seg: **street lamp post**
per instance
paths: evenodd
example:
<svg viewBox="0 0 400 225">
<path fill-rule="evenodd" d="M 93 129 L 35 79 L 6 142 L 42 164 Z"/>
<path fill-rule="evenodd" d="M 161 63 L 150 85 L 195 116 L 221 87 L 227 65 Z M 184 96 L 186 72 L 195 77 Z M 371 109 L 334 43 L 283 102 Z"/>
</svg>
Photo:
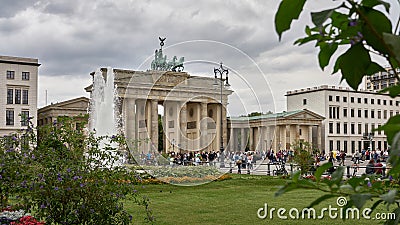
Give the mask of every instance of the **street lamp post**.
<svg viewBox="0 0 400 225">
<path fill-rule="evenodd" d="M 225 167 L 224 163 L 225 155 L 224 157 L 223 129 L 223 100 L 222 102 L 223 94 L 223 84 L 225 80 L 225 86 L 229 87 L 230 85 L 228 81 L 228 75 L 229 71 L 222 66 L 222 61 L 219 68 L 214 68 L 215 79 L 218 79 L 220 84 L 220 102 L 221 106 L 220 113 L 220 167 L 223 168 Z M 225 78 L 223 78 L 223 76 L 225 73 Z M 217 76 L 219 73 L 219 77 Z"/>
</svg>

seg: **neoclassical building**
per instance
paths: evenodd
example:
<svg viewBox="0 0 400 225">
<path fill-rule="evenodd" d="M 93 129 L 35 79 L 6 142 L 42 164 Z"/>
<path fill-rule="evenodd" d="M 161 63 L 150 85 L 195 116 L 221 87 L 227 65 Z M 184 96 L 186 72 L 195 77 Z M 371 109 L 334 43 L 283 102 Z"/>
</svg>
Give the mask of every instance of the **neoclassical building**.
<svg viewBox="0 0 400 225">
<path fill-rule="evenodd" d="M 161 116 L 164 142 L 164 151 L 217 151 L 220 147 L 220 137 L 223 136 L 224 147 L 228 143 L 226 109 L 228 102 L 228 96 L 233 92 L 228 88 L 219 84 L 215 78 L 192 76 L 185 72 L 148 70 L 149 71 L 138 71 L 118 69 L 113 69 L 115 76 L 114 81 L 120 104 L 119 109 L 122 116 L 122 125 L 127 138 L 133 140 L 141 140 L 139 150 L 144 152 L 157 150 L 159 138 L 159 119 L 160 107 L 163 112 Z M 103 77 L 106 77 L 107 68 L 102 68 Z M 91 93 L 92 85 L 85 89 Z M 222 105 L 220 101 L 222 95 Z M 222 120 L 223 127 L 220 126 Z"/>
<path fill-rule="evenodd" d="M 229 118 L 228 125 L 228 129 L 230 133 L 229 151 L 244 151 L 247 145 L 250 151 L 266 151 L 271 149 L 275 150 L 291 149 L 291 145 L 298 140 L 306 141 L 321 150 L 321 132 L 322 122 L 325 118 L 311 111 L 304 109 L 305 110 L 300 110 L 249 117 L 235 117 Z"/>
</svg>

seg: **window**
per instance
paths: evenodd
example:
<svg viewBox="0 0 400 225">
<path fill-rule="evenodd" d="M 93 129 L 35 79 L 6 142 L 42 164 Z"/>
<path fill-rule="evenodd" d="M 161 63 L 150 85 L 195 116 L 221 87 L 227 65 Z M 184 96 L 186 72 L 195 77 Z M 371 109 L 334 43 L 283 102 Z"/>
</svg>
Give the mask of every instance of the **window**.
<svg viewBox="0 0 400 225">
<path fill-rule="evenodd" d="M 336 144 L 338 152 L 339 150 L 340 152 L 340 141 L 338 140 Z"/>
<path fill-rule="evenodd" d="M 21 112 L 21 126 L 28 126 L 29 112 L 30 111 L 24 111 L 26 110 L 22 111 Z"/>
<path fill-rule="evenodd" d="M 358 125 L 358 134 L 362 134 L 362 125 L 360 122 Z"/>
<path fill-rule="evenodd" d="M 328 97 L 330 102 L 331 100 L 332 102 L 333 98 L 330 94 Z"/>
<path fill-rule="evenodd" d="M 14 79 L 15 77 L 15 71 L 7 71 L 6 74 L 6 78 L 9 79 Z"/>
<path fill-rule="evenodd" d="M 7 104 L 13 104 L 13 89 L 7 89 Z"/>
<path fill-rule="evenodd" d="M 344 123 L 343 128 L 343 133 L 345 134 L 349 133 L 347 131 L 348 127 L 348 124 L 346 123 Z"/>
<path fill-rule="evenodd" d="M 355 134 L 355 125 L 353 122 L 351 125 L 351 134 Z"/>
<path fill-rule="evenodd" d="M 351 103 L 354 103 L 354 97 L 351 97 L 350 100 Z"/>
<path fill-rule="evenodd" d="M 303 99 L 303 105 L 306 105 L 307 103 L 307 99 Z"/>
<path fill-rule="evenodd" d="M 368 118 L 368 110 L 364 110 L 364 117 L 367 118 Z"/>
<path fill-rule="evenodd" d="M 28 90 L 23 90 L 22 93 L 22 104 L 28 104 Z"/>
<path fill-rule="evenodd" d="M 329 106 L 329 118 L 332 119 L 339 119 L 339 106 Z"/>
<path fill-rule="evenodd" d="M 377 113 L 379 113 L 377 115 L 378 119 L 381 119 L 381 111 L 379 109 Z"/>
<path fill-rule="evenodd" d="M 301 137 L 302 133 L 302 129 L 299 129 L 299 134 Z"/>
<path fill-rule="evenodd" d="M 347 102 L 347 97 L 343 97 L 343 102 Z"/>
<path fill-rule="evenodd" d="M 353 154 L 355 151 L 355 141 L 351 141 L 351 150 Z"/>
<path fill-rule="evenodd" d="M 391 109 L 390 112 L 389 116 L 392 117 L 393 117 L 393 111 Z"/>
<path fill-rule="evenodd" d="M 347 108 L 344 108 L 343 111 L 343 117 L 347 117 Z"/>
<path fill-rule="evenodd" d="M 371 99 L 371 104 L 374 104 L 374 99 Z"/>
<path fill-rule="evenodd" d="M 343 143 L 343 149 L 345 153 L 348 153 L 348 142 L 345 140 Z"/>
<path fill-rule="evenodd" d="M 337 130 L 336 131 L 337 134 L 340 134 L 340 124 L 339 121 L 336 125 Z"/>
<path fill-rule="evenodd" d="M 371 118 L 374 118 L 375 117 L 374 112 L 376 111 L 372 110 L 371 111 L 371 116 L 370 114 Z"/>
<path fill-rule="evenodd" d="M 350 112 L 352 113 L 350 113 L 352 118 L 353 116 L 354 118 L 354 109 L 352 108 Z"/>
<path fill-rule="evenodd" d="M 395 103 L 397 107 L 398 105 L 399 107 L 400 101 L 396 101 Z"/>
<path fill-rule="evenodd" d="M 368 130 L 369 132 L 368 127 L 369 127 L 367 122 L 365 125 L 364 133 L 368 134 L 369 133 Z"/>
<path fill-rule="evenodd" d="M 12 109 L 7 109 L 6 112 L 6 125 L 14 125 L 14 110 Z"/>
<path fill-rule="evenodd" d="M 29 80 L 30 76 L 30 73 L 28 72 L 22 72 L 22 80 Z"/>
<path fill-rule="evenodd" d="M 393 105 L 393 101 L 391 100 L 389 100 L 389 105 L 392 106 Z"/>
<path fill-rule="evenodd" d="M 377 99 L 377 104 L 380 105 L 381 104 L 381 100 L 379 99 Z"/>
<path fill-rule="evenodd" d="M 383 105 L 386 105 L 386 100 L 383 100 Z"/>
<path fill-rule="evenodd" d="M 14 99 L 15 103 L 16 104 L 21 104 L 21 90 L 19 89 L 15 89 L 15 101 Z"/>
<path fill-rule="evenodd" d="M 381 130 L 378 130 L 378 135 L 381 135 Z M 378 124 L 378 129 L 381 125 L 382 124 Z"/>
<path fill-rule="evenodd" d="M 361 103 L 361 98 L 358 98 L 357 101 L 359 103 Z"/>
<path fill-rule="evenodd" d="M 362 113 L 361 109 L 358 109 L 358 117 L 361 118 L 362 117 Z"/>
<path fill-rule="evenodd" d="M 375 130 L 375 124 L 373 122 L 371 125 L 371 132 L 375 134 L 374 128 Z"/>
<path fill-rule="evenodd" d="M 329 150 L 332 151 L 333 151 L 333 140 L 330 140 L 329 143 Z"/>
<path fill-rule="evenodd" d="M 336 96 L 336 102 L 339 102 L 340 100 L 340 96 Z"/>
<path fill-rule="evenodd" d="M 368 104 L 368 99 L 366 98 L 364 98 L 364 104 Z"/>
<path fill-rule="evenodd" d="M 383 113 L 383 119 L 387 119 L 387 110 L 384 110 Z"/>
<path fill-rule="evenodd" d="M 329 133 L 332 134 L 333 132 L 333 123 L 329 123 Z"/>
</svg>

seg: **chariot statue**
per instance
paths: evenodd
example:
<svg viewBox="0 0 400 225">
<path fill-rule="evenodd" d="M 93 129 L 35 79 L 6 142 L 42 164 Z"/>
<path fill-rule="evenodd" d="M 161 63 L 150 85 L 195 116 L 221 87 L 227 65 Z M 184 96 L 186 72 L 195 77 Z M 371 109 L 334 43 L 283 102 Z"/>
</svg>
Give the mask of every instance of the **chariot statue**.
<svg viewBox="0 0 400 225">
<path fill-rule="evenodd" d="M 171 61 L 167 61 L 167 56 L 163 55 L 163 51 L 162 47 L 164 46 L 164 41 L 167 39 L 159 37 L 160 43 L 160 49 L 156 50 L 155 51 L 155 57 L 153 61 L 152 59 L 151 66 L 151 70 L 167 71 L 182 72 L 184 68 L 183 64 L 184 62 L 184 57 L 181 57 L 178 61 L 176 56 L 173 57 Z"/>
</svg>

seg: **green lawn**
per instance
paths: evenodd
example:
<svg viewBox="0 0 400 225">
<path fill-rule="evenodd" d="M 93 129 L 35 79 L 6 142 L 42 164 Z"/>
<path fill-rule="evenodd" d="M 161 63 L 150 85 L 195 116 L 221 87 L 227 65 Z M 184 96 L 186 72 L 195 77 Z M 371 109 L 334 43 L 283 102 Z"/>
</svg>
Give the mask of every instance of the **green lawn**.
<svg viewBox="0 0 400 225">
<path fill-rule="evenodd" d="M 148 185 L 139 188 L 141 193 L 149 197 L 153 214 L 156 218 L 155 224 L 234 224 L 246 224 L 250 225 L 255 224 L 331 224 L 335 223 L 348 224 L 379 224 L 378 220 L 355 219 L 343 221 L 340 219 L 330 219 L 326 212 L 324 219 L 305 219 L 295 220 L 291 219 L 285 220 L 279 219 L 275 211 L 272 221 L 268 216 L 265 220 L 257 217 L 257 210 L 265 205 L 263 204 L 268 202 L 268 207 L 283 208 L 289 209 L 294 207 L 300 210 L 324 193 L 311 190 L 298 190 L 287 193 L 279 197 L 274 197 L 274 194 L 279 186 L 284 184 L 284 180 L 277 178 L 262 176 L 238 175 L 232 175 L 233 179 L 205 184 L 200 186 L 188 187 L 169 185 Z M 145 214 L 144 209 L 137 206 L 127 201 L 128 211 L 134 215 L 134 224 L 146 224 L 144 221 Z M 316 207 L 317 213 L 324 207 L 332 206 L 337 208 L 336 199 L 331 199 L 322 203 Z M 377 212 L 387 212 L 385 207 L 381 206 Z"/>
</svg>

